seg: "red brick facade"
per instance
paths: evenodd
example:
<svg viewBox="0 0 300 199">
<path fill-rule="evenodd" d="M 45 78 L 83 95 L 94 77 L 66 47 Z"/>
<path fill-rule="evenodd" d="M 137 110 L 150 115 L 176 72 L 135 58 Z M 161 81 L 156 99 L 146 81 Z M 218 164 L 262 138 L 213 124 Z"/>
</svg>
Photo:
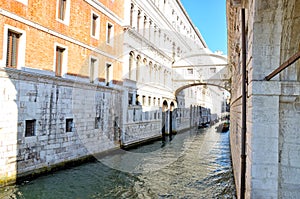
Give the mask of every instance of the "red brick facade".
<svg viewBox="0 0 300 199">
<path fill-rule="evenodd" d="M 45 1 L 35 0 L 31 0 L 27 3 L 21 3 L 22 0 L 0 0 L 1 9 L 0 16 L 0 42 L 3 47 L 6 43 L 5 38 L 5 26 L 14 27 L 23 31 L 26 33 L 25 52 L 25 64 L 18 67 L 26 67 L 50 71 L 54 71 L 55 59 L 55 44 L 66 46 L 68 51 L 67 64 L 67 74 L 76 74 L 85 77 L 89 77 L 89 64 L 90 54 L 98 58 L 99 62 L 98 75 L 98 79 L 105 79 L 105 63 L 110 61 L 113 65 L 113 79 L 118 81 L 121 80 L 121 66 L 120 57 L 122 53 L 122 29 L 121 25 L 124 13 L 123 4 L 123 0 L 114 1 L 112 0 L 66 0 L 67 4 L 69 3 L 69 12 L 66 16 L 68 22 L 64 23 L 57 19 L 58 5 L 59 0 L 51 0 Z M 92 12 L 100 17 L 99 39 L 96 39 L 91 36 L 92 16 Z M 113 31 L 114 41 L 113 45 L 106 45 L 106 39 L 107 23 L 113 24 Z M 0 54 L 1 66 L 4 67 L 6 62 L 4 48 L 0 48 Z M 110 10 L 108 13 L 102 13 L 104 6 Z M 68 5 L 66 11 L 68 10 Z"/>
</svg>

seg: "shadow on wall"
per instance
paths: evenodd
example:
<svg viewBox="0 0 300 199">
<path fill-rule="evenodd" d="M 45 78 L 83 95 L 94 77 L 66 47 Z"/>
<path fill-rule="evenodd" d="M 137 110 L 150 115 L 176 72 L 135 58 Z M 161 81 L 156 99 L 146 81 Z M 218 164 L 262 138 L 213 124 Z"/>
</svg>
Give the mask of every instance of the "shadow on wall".
<svg viewBox="0 0 300 199">
<path fill-rule="evenodd" d="M 107 87 L 100 87 L 87 83 L 79 83 L 73 80 L 62 79 L 52 76 L 33 73 L 6 67 L 7 68 L 0 68 L 1 103 L 0 132 L 1 167 L 0 168 L 0 184 L 5 185 L 14 183 L 26 176 L 25 178 L 53 170 L 80 163 L 85 159 L 89 159 L 92 154 L 102 152 L 119 146 L 120 135 L 117 126 L 121 119 L 120 115 L 122 98 L 121 94 L 117 91 Z"/>
</svg>

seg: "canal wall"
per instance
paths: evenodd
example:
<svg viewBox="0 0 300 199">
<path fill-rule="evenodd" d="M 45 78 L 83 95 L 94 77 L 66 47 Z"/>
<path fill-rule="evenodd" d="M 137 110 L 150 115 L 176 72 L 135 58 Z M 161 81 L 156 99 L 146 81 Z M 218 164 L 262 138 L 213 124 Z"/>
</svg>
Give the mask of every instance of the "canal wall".
<svg viewBox="0 0 300 199">
<path fill-rule="evenodd" d="M 299 123 L 300 113 L 300 83 L 300 65 L 299 60 L 293 64 L 269 81 L 264 78 L 300 50 L 299 29 L 299 24 L 300 0 L 286 1 L 271 0 L 266 2 L 251 0 L 244 4 L 246 16 L 245 29 L 246 42 L 247 90 L 246 153 L 246 173 L 241 172 L 242 123 L 241 114 L 242 107 L 241 92 L 242 79 L 241 68 L 242 58 L 241 33 L 241 7 L 234 7 L 227 0 L 228 42 L 229 46 L 228 55 L 228 61 L 231 65 L 232 75 L 230 125 L 231 148 L 234 172 L 238 196 L 243 195 L 247 198 L 298 198 L 300 193 L 300 161 L 300 151 Z M 241 193 L 241 175 L 245 175 L 245 192 Z"/>
<path fill-rule="evenodd" d="M 125 146 L 140 143 L 149 140 L 162 137 L 163 129 L 166 135 L 170 134 L 170 133 L 174 134 L 181 131 L 195 127 L 199 124 L 195 121 L 200 121 L 200 114 L 191 114 L 190 108 L 177 108 L 172 111 L 172 119 L 170 122 L 170 111 L 166 111 L 163 115 L 162 109 L 155 107 L 148 111 L 144 110 L 141 106 L 132 106 L 128 108 L 127 116 L 127 120 L 124 124 L 124 128 L 122 130 L 122 138 L 121 143 Z M 170 125 L 173 127 L 170 130 Z M 193 119 L 190 117 L 193 116 Z"/>
<path fill-rule="evenodd" d="M 77 160 L 86 156 L 108 150 L 119 146 L 119 137 L 115 123 L 121 121 L 121 93 L 119 90 L 95 85 L 80 81 L 80 78 L 75 80 L 59 78 L 11 69 L 0 69 L 0 81 L 1 99 L 0 108 L 1 112 L 0 123 L 1 130 L 0 137 L 0 184 L 3 185 L 15 182 L 18 177 L 38 172 L 72 160 Z"/>
<path fill-rule="evenodd" d="M 191 115 L 190 111 L 192 111 L 188 108 L 177 108 L 177 110 L 176 108 L 173 115 L 176 117 L 174 118 L 176 122 L 175 121 L 174 131 L 178 132 L 183 130 L 188 129 L 192 127 L 193 127 L 197 126 L 191 125 Z"/>
<path fill-rule="evenodd" d="M 23 178 L 27 176 L 38 175 L 70 164 L 83 161 L 93 155 L 121 147 L 120 145 L 127 146 L 162 137 L 163 124 L 165 124 L 165 131 L 170 131 L 170 111 L 163 112 L 158 106 L 145 108 L 139 105 L 128 106 L 124 113 L 124 90 L 91 84 L 79 77 L 56 78 L 44 72 L 17 70 L 5 68 L 0 70 L 0 88 L 1 94 L 0 140 L 6 140 L 0 143 L 0 184 L 5 185 L 13 183 L 19 178 Z M 177 108 L 172 113 L 172 133 L 178 132 L 195 126 L 193 121 L 200 121 L 195 111 L 188 108 Z"/>
<path fill-rule="evenodd" d="M 153 111 L 143 111 L 143 110 L 141 106 L 132 106 L 128 108 L 128 115 L 126 123 L 124 125 L 124 129 L 122 129 L 122 145 L 127 146 L 125 145 L 130 145 L 136 143 L 142 142 L 153 138 L 157 138 L 161 137 L 162 133 L 162 113 L 161 109 L 160 109 Z"/>
</svg>

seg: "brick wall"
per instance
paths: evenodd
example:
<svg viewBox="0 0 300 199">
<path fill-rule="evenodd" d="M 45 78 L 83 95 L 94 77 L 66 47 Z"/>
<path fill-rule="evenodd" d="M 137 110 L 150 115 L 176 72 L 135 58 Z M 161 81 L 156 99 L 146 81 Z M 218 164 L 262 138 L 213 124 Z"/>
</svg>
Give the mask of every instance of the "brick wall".
<svg viewBox="0 0 300 199">
<path fill-rule="evenodd" d="M 10 16 L 0 15 L 0 20 L 2 24 L 0 28 L 1 33 L 4 33 L 4 29 L 5 25 L 11 26 L 17 28 L 26 32 L 25 61 L 25 65 L 20 66 L 50 71 L 53 71 L 54 65 L 55 44 L 63 45 L 68 48 L 68 73 L 78 75 L 85 77 L 89 77 L 89 56 L 92 55 L 96 57 L 100 60 L 98 74 L 98 79 L 105 79 L 105 62 L 111 62 L 114 66 L 114 79 L 120 82 L 122 75 L 120 71 L 121 67 L 120 57 L 122 56 L 123 35 L 123 30 L 120 23 L 109 17 L 96 8 L 92 6 L 85 1 L 71 1 L 70 6 L 70 21 L 68 25 L 62 23 L 56 19 L 56 0 L 46 1 L 29 1 L 27 6 L 15 0 L 1 1 L 1 9 Z M 92 11 L 100 17 L 100 35 L 99 39 L 91 38 L 91 15 Z M 106 44 L 106 30 L 107 22 L 114 24 L 114 42 L 112 46 Z M 104 5 L 108 2 L 111 7 L 116 7 L 112 12 L 122 20 L 123 15 L 122 8 L 122 1 L 114 1 L 119 6 L 113 5 L 111 1 L 106 1 Z M 5 66 L 5 61 L 3 55 L 3 47 L 0 50 L 0 60 L 3 59 L 1 65 Z M 4 34 L 0 34 L 0 43 L 4 43 Z M 17 16 L 24 17 L 25 21 L 16 20 Z"/>
</svg>

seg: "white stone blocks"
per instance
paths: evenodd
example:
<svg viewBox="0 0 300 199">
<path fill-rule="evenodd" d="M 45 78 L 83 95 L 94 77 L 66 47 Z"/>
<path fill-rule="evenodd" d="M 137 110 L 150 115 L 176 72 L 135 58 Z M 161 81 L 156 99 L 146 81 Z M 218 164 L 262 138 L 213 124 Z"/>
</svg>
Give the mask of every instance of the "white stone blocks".
<svg viewBox="0 0 300 199">
<path fill-rule="evenodd" d="M 265 96 L 269 95 L 278 96 L 281 94 L 281 83 L 276 81 L 252 81 L 249 83 L 248 90 L 248 96 L 255 95 L 261 95 Z"/>
</svg>

